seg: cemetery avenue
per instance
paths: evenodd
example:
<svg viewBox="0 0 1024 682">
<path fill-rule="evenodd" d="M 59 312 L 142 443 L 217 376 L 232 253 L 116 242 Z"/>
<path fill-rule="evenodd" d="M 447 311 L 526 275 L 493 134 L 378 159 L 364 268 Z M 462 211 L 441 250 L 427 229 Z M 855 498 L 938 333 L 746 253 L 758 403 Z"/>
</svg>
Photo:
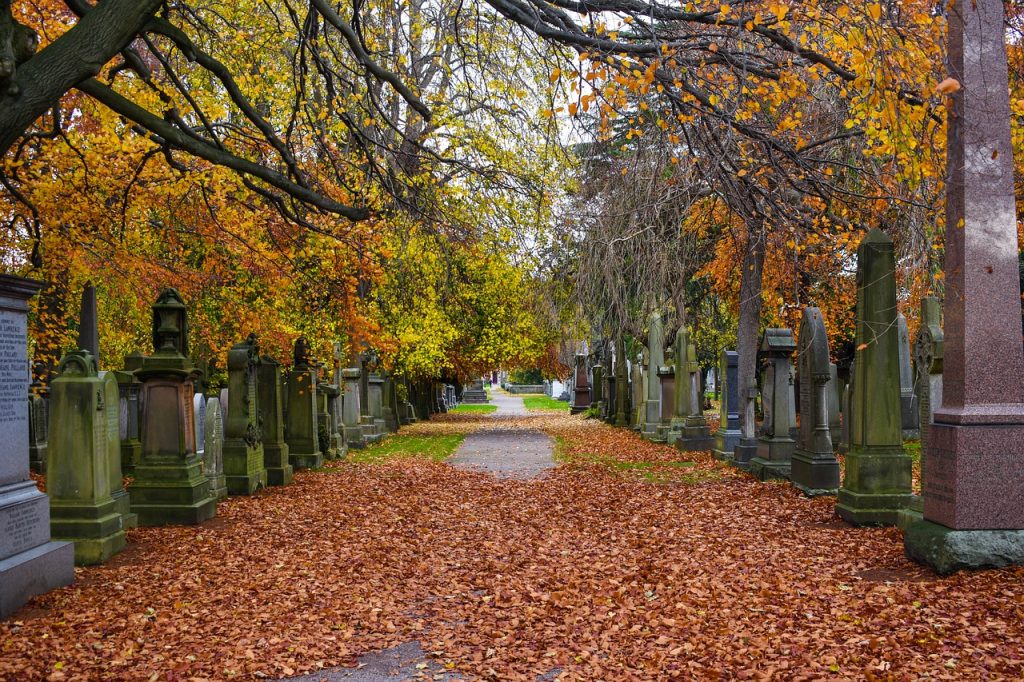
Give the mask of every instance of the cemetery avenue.
<svg viewBox="0 0 1024 682">
<path fill-rule="evenodd" d="M 927 673 L 956 680 L 1020 675 L 1023 589 L 1020 568 L 939 578 L 905 559 L 894 529 L 855 529 L 835 521 L 831 501 L 806 498 L 789 486 L 760 484 L 704 454 L 690 458 L 694 466 L 680 467 L 679 451 L 609 426 L 563 414 L 539 413 L 508 420 L 456 413 L 407 428 L 407 434 L 436 438 L 483 429 L 538 429 L 555 439 L 560 466 L 537 480 L 498 479 L 412 454 L 329 464 L 320 470 L 298 473 L 294 484 L 223 502 L 214 522 L 194 527 L 131 529 L 127 549 L 104 566 L 78 570 L 75 585 L 48 594 L 0 625 L 0 679 L 151 679 L 275 679 L 351 663 L 359 655 L 417 640 L 433 662 L 476 679 L 533 680 L 554 669 L 569 679 L 684 679 L 749 676 L 908 679 Z"/>
</svg>

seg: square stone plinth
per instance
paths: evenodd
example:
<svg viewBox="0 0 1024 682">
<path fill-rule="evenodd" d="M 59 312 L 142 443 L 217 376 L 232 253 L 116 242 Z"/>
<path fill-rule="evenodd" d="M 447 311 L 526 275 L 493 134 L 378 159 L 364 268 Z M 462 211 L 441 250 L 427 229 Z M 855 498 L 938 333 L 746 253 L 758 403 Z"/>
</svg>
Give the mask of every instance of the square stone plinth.
<svg viewBox="0 0 1024 682">
<path fill-rule="evenodd" d="M 955 425 L 936 423 L 930 429 L 924 497 L 924 518 L 956 530 L 978 530 L 1024 529 L 1024 425 Z"/>
<path fill-rule="evenodd" d="M 1024 530 L 956 530 L 927 521 L 920 521 L 909 525 L 905 530 L 904 543 L 906 556 L 912 560 L 930 567 L 942 576 L 964 569 L 996 568 L 1024 564 Z"/>
</svg>

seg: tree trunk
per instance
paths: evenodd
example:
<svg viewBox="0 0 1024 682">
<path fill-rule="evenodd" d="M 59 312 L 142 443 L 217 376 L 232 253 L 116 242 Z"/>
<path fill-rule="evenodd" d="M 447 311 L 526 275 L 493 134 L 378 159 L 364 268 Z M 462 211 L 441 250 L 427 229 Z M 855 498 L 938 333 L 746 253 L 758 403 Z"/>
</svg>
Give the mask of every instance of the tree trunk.
<svg viewBox="0 0 1024 682">
<path fill-rule="evenodd" d="M 743 258 L 740 289 L 739 319 L 737 335 L 738 369 L 738 385 L 740 393 L 740 403 L 744 411 L 741 427 L 744 439 L 756 437 L 754 426 L 754 400 L 748 398 L 748 388 L 754 384 L 756 376 L 756 361 L 760 321 L 763 302 L 762 280 L 765 251 L 765 233 L 762 218 L 753 218 L 747 222 L 748 234 L 747 246 Z"/>
</svg>

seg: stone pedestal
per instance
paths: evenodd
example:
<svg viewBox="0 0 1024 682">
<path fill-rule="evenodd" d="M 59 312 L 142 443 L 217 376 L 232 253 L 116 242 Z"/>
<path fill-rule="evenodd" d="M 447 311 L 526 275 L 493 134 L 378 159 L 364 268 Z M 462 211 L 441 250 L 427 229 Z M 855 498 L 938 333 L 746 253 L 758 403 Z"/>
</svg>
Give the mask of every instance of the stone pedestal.
<svg viewBox="0 0 1024 682">
<path fill-rule="evenodd" d="M 759 351 L 768 360 L 764 376 L 762 395 L 764 421 L 758 441 L 757 456 L 750 462 L 749 469 L 759 480 L 789 479 L 792 454 L 795 448 L 795 442 L 791 436 L 793 426 L 792 383 L 792 355 L 796 347 L 790 329 L 766 329 Z"/>
<path fill-rule="evenodd" d="M 266 471 L 264 467 L 264 455 L 259 421 L 258 388 L 259 346 L 255 335 L 250 335 L 245 341 L 235 345 L 228 351 L 228 394 L 229 400 L 225 422 L 225 437 L 223 453 L 224 473 L 229 495 L 249 495 L 266 486 Z"/>
<path fill-rule="evenodd" d="M 650 315 L 648 323 L 648 389 L 645 404 L 645 411 L 641 433 L 642 437 L 648 440 L 657 440 L 657 427 L 661 420 L 661 388 L 658 376 L 658 368 L 664 365 L 664 333 L 662 317 L 657 311 Z"/>
<path fill-rule="evenodd" d="M 0 274 L 0 530 L 0 619 L 12 615 L 31 597 L 72 583 L 74 579 L 74 548 L 71 543 L 50 541 L 49 501 L 29 476 L 29 433 L 27 392 L 29 384 L 29 369 L 27 355 L 27 301 L 40 289 L 40 282 Z"/>
<path fill-rule="evenodd" d="M 751 379 L 750 384 L 741 394 L 741 411 L 740 415 L 742 427 L 740 432 L 747 433 L 752 433 L 756 431 L 755 412 L 755 404 L 758 393 L 758 389 L 755 381 Z M 741 436 L 734 449 L 731 464 L 743 470 L 748 470 L 751 462 L 757 455 L 758 442 L 756 438 Z"/>
<path fill-rule="evenodd" d="M 283 401 L 284 395 L 283 380 L 280 364 L 272 357 L 265 355 L 261 359 L 257 370 L 258 390 L 258 403 L 261 425 L 264 464 L 268 486 L 282 486 L 292 484 L 294 471 L 289 459 L 289 448 L 285 439 Z"/>
<path fill-rule="evenodd" d="M 902 435 L 905 440 L 919 438 L 919 410 L 915 393 L 911 360 L 909 333 L 907 323 L 904 315 L 900 312 L 897 317 L 897 331 L 899 347 L 899 368 L 901 417 Z"/>
<path fill-rule="evenodd" d="M 383 380 L 379 375 L 373 374 L 369 377 L 368 385 L 369 413 L 372 418 L 373 430 L 374 435 L 378 440 L 382 438 L 387 434 L 386 423 L 384 419 L 383 384 Z M 442 391 L 442 400 L 445 405 L 445 412 L 448 408 L 446 403 L 444 403 L 444 391 Z"/>
<path fill-rule="evenodd" d="M 850 448 L 845 461 L 845 476 L 838 497 L 837 513 L 845 520 L 856 525 L 895 525 L 899 511 L 908 505 L 911 495 L 911 461 L 903 449 L 899 378 L 899 361 L 893 245 L 891 239 L 876 228 L 866 236 L 858 249 L 856 354 L 850 401 Z"/>
<path fill-rule="evenodd" d="M 809 496 L 836 494 L 840 483 L 839 463 L 833 451 L 828 414 L 829 391 L 832 372 L 835 366 L 831 363 L 826 329 L 820 310 L 814 307 L 804 308 L 799 334 L 797 355 L 798 363 L 800 414 L 799 441 L 792 456 L 790 478 L 793 485 Z"/>
<path fill-rule="evenodd" d="M 721 399 L 719 428 L 715 434 L 714 454 L 717 459 L 724 461 L 732 460 L 735 448 L 741 437 L 742 433 L 740 427 L 740 393 L 738 385 L 738 353 L 730 350 L 722 350 L 719 373 L 720 379 L 720 393 Z"/>
<path fill-rule="evenodd" d="M 668 444 L 674 444 L 679 435 L 678 431 L 672 431 L 672 421 L 674 417 L 675 393 L 675 381 L 676 367 L 672 365 L 658 367 L 658 381 L 660 388 L 660 413 L 655 442 L 664 442 Z"/>
<path fill-rule="evenodd" d="M 399 421 L 396 392 L 394 379 L 389 375 L 382 377 L 383 381 L 382 389 L 383 395 L 383 415 L 385 431 L 389 433 L 396 433 L 399 429 Z M 465 400 L 465 391 L 462 398 Z"/>
<path fill-rule="evenodd" d="M 134 374 L 134 370 L 141 367 L 142 355 L 133 355 L 125 358 L 126 370 L 114 372 L 119 387 L 120 433 L 121 465 L 123 475 L 132 475 L 135 467 L 141 459 L 142 446 L 140 425 L 141 409 L 140 401 L 141 383 Z M 133 368 L 128 370 L 129 365 Z"/>
<path fill-rule="evenodd" d="M 154 315 L 153 328 L 154 353 L 144 358 L 136 374 L 142 383 L 141 393 L 142 413 L 142 453 L 129 489 L 132 511 L 138 514 L 140 525 L 197 524 L 214 516 L 217 502 L 210 492 L 209 481 L 203 470 L 203 461 L 196 452 L 193 405 L 192 363 L 187 359 L 188 339 L 185 306 L 179 294 L 174 289 L 164 289 L 153 308 Z"/>
<path fill-rule="evenodd" d="M 332 422 L 331 413 L 332 402 L 340 395 L 339 389 L 331 384 L 320 382 L 317 386 L 317 419 L 319 446 L 326 461 L 335 460 L 342 456 L 343 451 L 343 443 Z"/>
</svg>

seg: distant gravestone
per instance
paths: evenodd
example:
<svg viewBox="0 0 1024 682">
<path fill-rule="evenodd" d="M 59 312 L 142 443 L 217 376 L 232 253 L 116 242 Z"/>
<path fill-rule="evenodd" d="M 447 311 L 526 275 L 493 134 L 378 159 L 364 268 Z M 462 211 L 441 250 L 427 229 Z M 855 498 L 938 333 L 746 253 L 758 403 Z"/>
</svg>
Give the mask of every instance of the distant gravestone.
<svg viewBox="0 0 1024 682">
<path fill-rule="evenodd" d="M 288 447 L 284 437 L 284 390 L 280 364 L 273 357 L 265 355 L 261 358 L 257 372 L 258 388 L 258 402 L 265 468 L 267 473 L 267 486 L 281 486 L 290 484 L 293 480 L 293 470 L 288 457 Z"/>
<path fill-rule="evenodd" d="M 788 478 L 795 442 L 791 436 L 793 417 L 792 355 L 796 347 L 790 329 L 771 328 L 765 331 L 759 351 L 766 360 L 762 396 L 764 420 L 758 443 L 757 456 L 750 463 L 750 471 L 761 480 Z"/>
<path fill-rule="evenodd" d="M 288 374 L 287 381 L 288 405 L 285 434 L 289 450 L 289 460 L 294 469 L 317 468 L 323 464 L 323 456 L 319 444 L 317 417 L 316 388 L 316 370 L 311 358 L 308 343 L 303 336 L 295 341 L 293 365 Z"/>
<path fill-rule="evenodd" d="M 838 376 L 838 369 L 835 363 L 830 363 L 830 378 L 827 391 L 828 409 L 828 416 L 830 433 L 833 444 L 837 444 L 841 436 L 841 388 Z"/>
<path fill-rule="evenodd" d="M 630 382 L 631 390 L 631 400 L 630 423 L 632 430 L 639 430 L 645 408 L 643 404 L 646 392 L 644 386 L 644 382 L 642 364 L 642 353 L 639 353 L 636 359 L 632 362 L 630 370 L 631 378 Z"/>
<path fill-rule="evenodd" d="M 574 382 L 572 404 L 570 410 L 572 414 L 578 414 L 589 408 L 591 403 L 591 395 L 587 364 L 587 356 L 584 354 L 576 354 L 575 359 Z"/>
<path fill-rule="evenodd" d="M 900 399 L 903 439 L 919 439 L 919 411 L 914 386 L 909 333 L 905 316 L 900 312 L 897 317 L 897 330 L 899 338 L 899 375 L 901 395 Z"/>
<path fill-rule="evenodd" d="M 815 307 L 804 308 L 798 340 L 797 357 L 800 391 L 800 415 L 799 440 L 792 456 L 790 479 L 794 486 L 810 496 L 836 493 L 840 482 L 839 464 L 833 452 L 828 413 L 830 383 L 834 366 L 831 362 L 826 329 L 820 310 Z"/>
<path fill-rule="evenodd" d="M 615 380 L 616 388 L 614 425 L 620 427 L 627 427 L 629 423 L 629 397 L 627 362 L 625 352 L 625 341 L 623 335 L 619 334 L 616 340 L 615 373 Z"/>
<path fill-rule="evenodd" d="M 48 445 L 48 399 L 49 389 L 44 387 L 40 384 L 34 383 L 30 391 L 28 400 L 29 404 L 28 416 L 29 420 L 29 458 L 31 470 L 40 473 L 45 473 Z"/>
<path fill-rule="evenodd" d="M 742 434 L 740 427 L 740 397 L 738 387 L 738 372 L 739 356 L 736 351 L 728 350 L 723 350 L 721 354 L 719 374 L 720 404 L 720 417 L 719 428 L 715 434 L 715 442 L 714 453 L 717 459 L 727 461 L 732 459 L 735 447 Z"/>
<path fill-rule="evenodd" d="M 246 340 L 233 346 L 228 353 L 227 369 L 230 401 L 226 407 L 225 426 L 225 439 L 223 452 L 224 472 L 229 494 L 234 495 L 251 495 L 267 485 L 261 431 L 259 423 L 258 388 L 259 344 L 255 334 L 250 334 Z"/>
<path fill-rule="evenodd" d="M 200 457 L 204 457 L 205 451 L 205 435 L 206 397 L 201 393 L 196 393 L 193 397 L 193 409 L 195 417 L 194 422 L 197 453 Z"/>
<path fill-rule="evenodd" d="M 841 427 L 840 432 L 841 436 L 837 448 L 838 453 L 845 455 L 849 450 L 850 444 L 850 425 L 852 416 L 851 413 L 852 409 L 851 400 L 855 375 L 856 363 L 855 359 L 850 362 L 849 380 L 846 384 L 843 390 L 841 408 Z"/>
<path fill-rule="evenodd" d="M 0 584 L 0 619 L 13 614 L 31 597 L 71 583 L 74 579 L 74 547 L 72 543 L 51 541 L 48 496 L 41 492 L 29 474 L 29 423 L 26 396 L 29 385 L 29 370 L 27 354 L 27 328 L 28 300 L 39 291 L 42 283 L 8 275 L 0 275 L 0 444 Z"/>
<path fill-rule="evenodd" d="M 684 367 L 688 378 L 686 387 L 689 393 L 689 413 L 685 420 L 682 436 L 675 443 L 677 449 L 686 452 L 711 450 L 714 446 L 714 441 L 703 412 L 704 397 L 701 393 L 700 386 L 701 375 L 695 346 L 691 341 L 686 348 L 685 363 L 680 363 L 680 367 Z"/>
<path fill-rule="evenodd" d="M 838 495 L 837 513 L 845 520 L 856 525 L 892 525 L 896 523 L 898 512 L 909 503 L 911 491 L 911 461 L 902 447 L 902 419 L 900 401 L 899 337 L 897 324 L 895 266 L 893 244 L 890 238 L 880 230 L 872 229 L 858 247 L 855 370 L 850 401 L 850 444 L 845 465 L 845 477 Z"/>
<path fill-rule="evenodd" d="M 365 447 L 366 443 L 361 426 L 360 388 L 360 368 L 346 368 L 341 371 L 341 378 L 344 388 L 342 407 L 343 436 L 348 448 L 360 449 Z"/>
<path fill-rule="evenodd" d="M 660 401 L 661 393 L 658 375 L 658 369 L 664 365 L 664 334 L 663 321 L 659 312 L 655 311 L 650 316 L 648 320 L 648 361 L 647 365 L 648 387 L 644 419 L 642 430 L 642 436 L 647 439 L 654 439 L 657 435 L 657 428 L 661 419 L 661 408 Z"/>
<path fill-rule="evenodd" d="M 224 429 L 221 399 L 216 397 L 207 399 L 204 420 L 204 470 L 208 478 L 212 495 L 218 500 L 226 498 L 228 494 L 223 468 L 223 455 Z"/>
<path fill-rule="evenodd" d="M 134 353 L 124 358 L 125 369 L 114 373 L 118 383 L 121 408 L 121 451 L 122 473 L 126 475 L 132 475 L 135 467 L 141 459 L 142 446 L 140 421 L 141 417 L 141 383 L 133 371 L 141 366 L 142 355 Z"/>
</svg>

